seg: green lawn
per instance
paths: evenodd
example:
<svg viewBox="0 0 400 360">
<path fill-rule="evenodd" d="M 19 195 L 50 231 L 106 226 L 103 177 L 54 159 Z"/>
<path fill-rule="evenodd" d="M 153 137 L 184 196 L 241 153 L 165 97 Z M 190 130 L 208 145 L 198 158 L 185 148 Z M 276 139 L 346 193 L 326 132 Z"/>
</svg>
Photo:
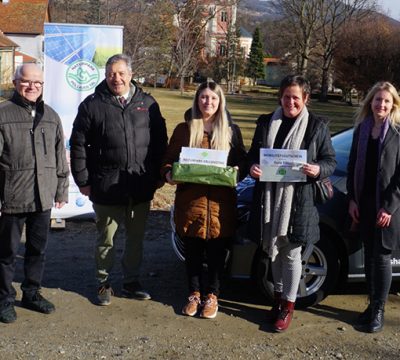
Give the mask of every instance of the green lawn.
<svg viewBox="0 0 400 360">
<path fill-rule="evenodd" d="M 258 93 L 251 95 L 227 95 L 228 108 L 231 113 L 236 124 L 240 126 L 246 147 L 249 147 L 254 132 L 255 122 L 259 115 L 264 113 L 268 113 L 274 110 L 278 104 L 277 98 L 269 94 Z M 154 96 L 160 105 L 161 111 L 167 122 L 168 135 L 170 136 L 176 125 L 183 120 L 183 115 L 186 109 L 191 108 L 194 92 L 189 92 L 181 96 L 179 91 L 156 88 L 146 88 L 146 90 Z M 332 134 L 353 124 L 353 117 L 356 108 L 340 102 L 319 103 L 317 100 L 313 100 L 309 106 L 310 110 L 321 116 L 327 117 L 330 121 L 330 128 Z"/>
</svg>

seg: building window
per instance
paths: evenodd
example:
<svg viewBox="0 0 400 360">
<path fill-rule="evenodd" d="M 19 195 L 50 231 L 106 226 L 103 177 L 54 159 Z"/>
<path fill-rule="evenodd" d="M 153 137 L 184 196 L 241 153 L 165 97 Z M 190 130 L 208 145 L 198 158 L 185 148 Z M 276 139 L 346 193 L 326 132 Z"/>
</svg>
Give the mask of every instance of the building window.
<svg viewBox="0 0 400 360">
<path fill-rule="evenodd" d="M 226 54 L 226 45 L 224 44 L 220 44 L 219 51 L 219 55 L 221 56 L 225 56 Z"/>
<path fill-rule="evenodd" d="M 225 11 L 221 11 L 221 22 L 227 22 L 227 12 Z"/>
</svg>

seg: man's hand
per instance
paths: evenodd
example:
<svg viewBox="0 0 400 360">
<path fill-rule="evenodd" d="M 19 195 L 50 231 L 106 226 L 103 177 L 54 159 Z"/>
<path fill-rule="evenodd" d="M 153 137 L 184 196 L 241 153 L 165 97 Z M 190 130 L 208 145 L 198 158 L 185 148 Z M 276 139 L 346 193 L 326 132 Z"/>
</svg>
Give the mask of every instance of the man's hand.
<svg viewBox="0 0 400 360">
<path fill-rule="evenodd" d="M 359 210 L 358 206 L 354 200 L 350 200 L 349 205 L 348 212 L 352 219 L 354 223 L 358 224 L 359 222 Z"/>
<path fill-rule="evenodd" d="M 62 208 L 66 203 L 67 202 L 55 202 L 54 207 L 58 209 Z"/>
<path fill-rule="evenodd" d="M 82 194 L 88 196 L 90 196 L 91 191 L 91 187 L 89 184 L 88 186 L 80 187 L 79 189 Z"/>
<path fill-rule="evenodd" d="M 172 180 L 172 172 L 171 170 L 169 171 L 165 174 L 166 181 L 167 179 L 168 184 L 173 185 L 177 185 L 177 183 Z"/>
</svg>

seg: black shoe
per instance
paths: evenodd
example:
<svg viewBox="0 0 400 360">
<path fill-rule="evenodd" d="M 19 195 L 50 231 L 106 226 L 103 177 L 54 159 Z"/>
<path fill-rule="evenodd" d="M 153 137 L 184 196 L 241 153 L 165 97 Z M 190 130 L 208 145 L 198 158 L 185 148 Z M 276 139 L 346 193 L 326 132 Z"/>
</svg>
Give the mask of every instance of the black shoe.
<svg viewBox="0 0 400 360">
<path fill-rule="evenodd" d="M 356 330 L 368 333 L 375 333 L 380 331 L 383 329 L 384 321 L 384 303 L 379 301 L 373 303 L 370 307 L 370 316 L 367 322 L 367 315 L 365 318 L 366 321 L 364 323 L 360 323 L 354 326 Z M 365 312 L 369 309 L 367 308 Z"/>
<path fill-rule="evenodd" d="M 17 317 L 14 307 L 14 304 L 9 302 L 6 302 L 0 305 L 0 322 L 7 323 L 12 323 L 16 321 Z"/>
<path fill-rule="evenodd" d="M 47 314 L 53 313 L 55 310 L 55 306 L 49 301 L 42 296 L 38 290 L 33 296 L 27 296 L 24 292 L 21 302 L 21 306 L 28 309 L 42 313 Z"/>
<path fill-rule="evenodd" d="M 130 282 L 132 283 L 127 283 L 123 284 L 122 292 L 122 296 L 129 298 L 134 298 L 140 300 L 147 300 L 151 299 L 151 297 L 149 293 L 145 290 L 144 290 L 139 282 Z"/>
<path fill-rule="evenodd" d="M 384 303 L 380 301 L 373 303 L 372 313 L 371 316 L 371 320 L 366 330 L 370 333 L 375 333 L 380 331 L 383 329 L 384 321 Z"/>
</svg>

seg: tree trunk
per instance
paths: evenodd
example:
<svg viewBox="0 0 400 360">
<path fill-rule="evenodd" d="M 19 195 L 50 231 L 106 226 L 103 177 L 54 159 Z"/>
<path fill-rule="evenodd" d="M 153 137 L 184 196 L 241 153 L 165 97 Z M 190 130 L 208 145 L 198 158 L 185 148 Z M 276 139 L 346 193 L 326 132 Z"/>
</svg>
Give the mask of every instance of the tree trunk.
<svg viewBox="0 0 400 360">
<path fill-rule="evenodd" d="M 185 76 L 181 75 L 180 80 L 180 94 L 183 95 L 184 91 L 184 77 Z"/>
<path fill-rule="evenodd" d="M 328 77 L 329 77 L 327 68 L 323 68 L 322 72 L 321 83 L 321 91 L 319 99 L 320 102 L 328 102 L 328 88 L 329 86 L 328 81 L 329 81 Z"/>
</svg>

